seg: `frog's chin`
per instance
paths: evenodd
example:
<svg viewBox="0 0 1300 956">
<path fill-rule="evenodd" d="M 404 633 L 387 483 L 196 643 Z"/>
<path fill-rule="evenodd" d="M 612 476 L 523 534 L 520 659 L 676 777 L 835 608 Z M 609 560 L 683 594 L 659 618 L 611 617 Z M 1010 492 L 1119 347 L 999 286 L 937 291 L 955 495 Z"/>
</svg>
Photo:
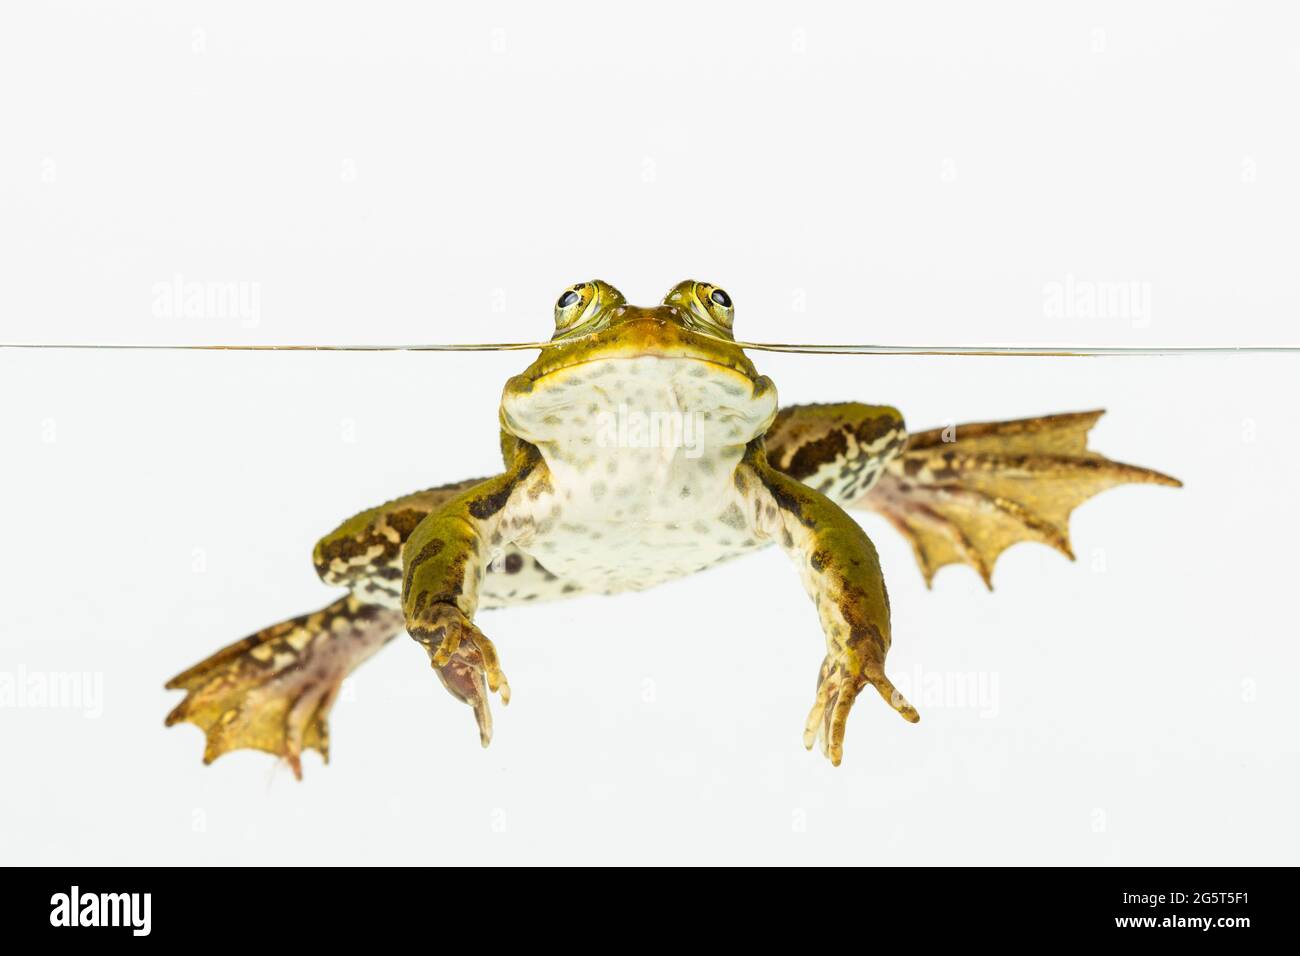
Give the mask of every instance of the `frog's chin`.
<svg viewBox="0 0 1300 956">
<path fill-rule="evenodd" d="M 687 433 L 714 447 L 744 445 L 765 431 L 776 412 L 777 397 L 769 379 L 754 376 L 709 357 L 653 351 L 579 361 L 548 372 L 538 378 L 507 387 L 501 406 L 503 427 L 532 444 L 557 444 L 593 450 L 607 446 L 615 428 L 621 442 L 636 437 L 643 426 L 647 441 L 662 440 L 661 432 Z"/>
</svg>

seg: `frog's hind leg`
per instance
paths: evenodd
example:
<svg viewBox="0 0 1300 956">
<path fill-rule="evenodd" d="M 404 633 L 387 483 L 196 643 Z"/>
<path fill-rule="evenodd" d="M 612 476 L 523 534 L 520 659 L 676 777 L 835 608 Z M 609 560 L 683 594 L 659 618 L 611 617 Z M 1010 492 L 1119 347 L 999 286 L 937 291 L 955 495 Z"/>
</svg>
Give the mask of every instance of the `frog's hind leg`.
<svg viewBox="0 0 1300 956">
<path fill-rule="evenodd" d="M 767 462 L 777 470 L 817 490 L 842 507 L 847 507 L 860 498 L 876 483 L 889 461 L 902 452 L 908 437 L 903 418 L 897 408 L 859 403 L 793 405 L 781 409 L 765 437 Z"/>
<path fill-rule="evenodd" d="M 328 762 L 328 716 L 344 677 L 403 629 L 401 611 L 367 603 L 349 594 L 319 611 L 275 624 L 227 647 L 167 682 L 167 688 L 187 691 L 187 696 L 166 718 L 168 726 L 187 720 L 206 732 L 205 764 L 229 751 L 245 747 L 283 756 L 301 780 L 301 752 L 313 748 Z"/>
<path fill-rule="evenodd" d="M 1038 541 L 1073 559 L 1068 533 L 1069 516 L 1075 507 L 1103 490 L 1126 483 L 1145 483 L 1181 487 L 1181 481 L 1152 470 L 1113 461 L 1087 448 L 1088 433 L 1104 411 L 1098 410 L 1000 422 L 969 424 L 911 434 L 904 451 L 888 463 L 875 486 L 849 506 L 879 512 L 909 540 L 928 586 L 939 568 L 949 564 L 967 564 L 976 570 L 990 589 L 993 566 L 1003 550 L 1020 541 Z"/>
</svg>

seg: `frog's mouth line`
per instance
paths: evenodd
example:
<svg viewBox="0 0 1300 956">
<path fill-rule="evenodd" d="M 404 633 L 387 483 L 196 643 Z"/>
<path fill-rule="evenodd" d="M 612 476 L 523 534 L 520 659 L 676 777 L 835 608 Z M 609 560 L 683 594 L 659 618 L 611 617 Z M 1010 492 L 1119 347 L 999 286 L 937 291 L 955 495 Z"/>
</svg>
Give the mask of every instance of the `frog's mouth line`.
<svg viewBox="0 0 1300 956">
<path fill-rule="evenodd" d="M 563 335 L 544 342 L 528 343 L 512 343 L 499 347 L 514 349 L 536 348 L 543 351 L 553 348 L 566 347 L 608 334 L 609 328 L 603 328 L 577 335 Z M 687 329 L 693 336 L 726 345 L 742 348 L 768 349 L 766 345 L 759 343 L 746 343 L 723 337 L 696 327 Z M 814 348 L 818 346 L 779 346 L 782 348 L 793 347 L 802 348 L 807 347 Z"/>
<path fill-rule="evenodd" d="M 737 364 L 725 362 L 715 357 L 708 358 L 686 352 L 676 353 L 669 351 L 646 350 L 607 356 L 598 356 L 551 368 L 547 368 L 529 379 L 535 385 L 558 374 L 575 370 L 585 366 L 611 362 L 623 362 L 649 358 L 668 360 L 682 360 L 733 373 L 752 385 L 757 381 L 748 371 Z"/>
<path fill-rule="evenodd" d="M 595 362 L 624 362 L 650 358 L 698 364 L 701 369 L 728 370 L 753 384 L 760 377 L 747 356 L 730 341 L 656 314 L 649 314 L 621 320 L 606 327 L 571 339 L 561 338 L 554 341 L 565 350 L 548 355 L 544 352 L 525 375 L 533 384 L 560 372 Z"/>
</svg>

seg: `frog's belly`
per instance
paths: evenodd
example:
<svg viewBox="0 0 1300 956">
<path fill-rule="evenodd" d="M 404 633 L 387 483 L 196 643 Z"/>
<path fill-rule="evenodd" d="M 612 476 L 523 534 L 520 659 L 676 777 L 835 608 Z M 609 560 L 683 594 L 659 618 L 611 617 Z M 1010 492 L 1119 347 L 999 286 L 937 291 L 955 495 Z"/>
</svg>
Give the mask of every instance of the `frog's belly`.
<svg viewBox="0 0 1300 956">
<path fill-rule="evenodd" d="M 579 524 L 561 523 L 555 530 L 521 548 L 562 579 L 575 582 L 585 591 L 607 594 L 644 589 L 697 571 L 764 546 L 749 532 L 715 520 L 692 519 L 684 522 L 632 523 L 609 521 L 591 521 Z"/>
<path fill-rule="evenodd" d="M 646 588 L 691 573 L 762 546 L 745 517 L 746 502 L 734 486 L 734 470 L 743 455 L 744 447 L 727 445 L 711 448 L 705 445 L 697 455 L 680 448 L 621 448 L 570 459 L 558 449 L 543 447 L 552 491 L 537 502 L 537 513 L 529 535 L 515 543 L 553 573 L 590 591 L 610 593 Z"/>
<path fill-rule="evenodd" d="M 592 362 L 555 373 L 534 391 L 503 402 L 503 420 L 514 433 L 536 445 L 547 464 L 546 488 L 520 503 L 522 534 L 514 543 L 552 573 L 588 591 L 613 592 L 646 588 L 759 547 L 744 515 L 745 504 L 733 479 L 748 443 L 765 429 L 775 413 L 775 393 L 769 389 L 754 394 L 753 383 L 739 374 L 694 359 L 644 356 Z"/>
</svg>

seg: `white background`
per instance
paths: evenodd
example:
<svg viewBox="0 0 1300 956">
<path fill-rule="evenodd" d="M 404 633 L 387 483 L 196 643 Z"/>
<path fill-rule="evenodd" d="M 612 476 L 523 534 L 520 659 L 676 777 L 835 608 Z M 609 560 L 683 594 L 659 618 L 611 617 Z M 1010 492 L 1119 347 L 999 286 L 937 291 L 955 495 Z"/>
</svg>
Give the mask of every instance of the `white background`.
<svg viewBox="0 0 1300 956">
<path fill-rule="evenodd" d="M 899 404 L 914 427 L 1107 406 L 1094 447 L 1182 477 L 1186 489 L 1123 488 L 1081 508 L 1073 523 L 1076 565 L 1041 547 L 1016 547 L 999 563 L 991 596 L 968 569 L 943 570 L 927 593 L 905 543 L 873 516 L 862 519 L 881 550 L 895 612 L 890 671 L 923 713 L 915 727 L 868 698 L 855 708 L 840 769 L 799 746 L 823 641 L 792 569 L 774 552 L 643 594 L 484 614 L 516 693 L 482 752 L 468 710 L 444 694 L 419 647 L 402 638 L 359 671 L 332 715 L 333 765 L 306 756 L 304 784 L 267 756 L 242 751 L 204 769 L 197 729 L 163 729 L 166 678 L 247 632 L 330 601 L 309 566 L 313 540 L 352 512 L 415 488 L 493 471 L 499 388 L 531 355 L 0 352 L 0 674 L 89 672 L 103 682 L 102 709 L 0 706 L 0 860 L 37 863 L 409 862 L 1296 863 L 1295 565 L 1295 358 L 988 360 L 754 355 L 788 402 L 855 399 Z M 566 283 L 601 275 L 644 304 L 687 275 L 724 284 L 738 304 L 738 334 L 753 340 L 898 343 L 1296 344 L 1300 143 L 1294 13 L 1286 4 L 511 5 L 435 11 L 431 4 L 47 4 L 4 7 L 0 21 L 0 337 L 2 342 L 512 342 L 549 336 L 551 302 Z M 255 316 L 167 315 L 156 288 L 176 278 L 257 290 Z M 1140 289 L 1139 314 L 1052 308 L 1053 289 Z M 914 688 L 973 674 L 986 691 L 973 705 Z"/>
</svg>

